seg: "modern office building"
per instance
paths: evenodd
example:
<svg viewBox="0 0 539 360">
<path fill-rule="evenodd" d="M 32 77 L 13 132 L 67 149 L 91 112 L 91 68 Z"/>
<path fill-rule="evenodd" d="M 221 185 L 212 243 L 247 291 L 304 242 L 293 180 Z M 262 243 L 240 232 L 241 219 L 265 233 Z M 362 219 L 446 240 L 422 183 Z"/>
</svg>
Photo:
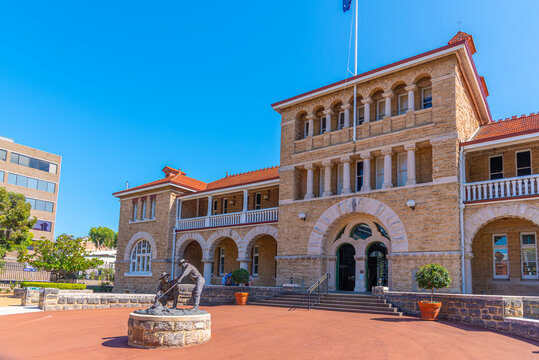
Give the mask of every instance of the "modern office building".
<svg viewBox="0 0 539 360">
<path fill-rule="evenodd" d="M 10 191 L 23 194 L 31 205 L 31 215 L 36 217 L 37 221 L 32 231 L 35 239 L 45 238 L 53 240 L 54 232 L 61 165 L 61 156 L 53 154 L 16 143 L 12 140 L 4 137 L 0 137 L 0 186 Z"/>
</svg>

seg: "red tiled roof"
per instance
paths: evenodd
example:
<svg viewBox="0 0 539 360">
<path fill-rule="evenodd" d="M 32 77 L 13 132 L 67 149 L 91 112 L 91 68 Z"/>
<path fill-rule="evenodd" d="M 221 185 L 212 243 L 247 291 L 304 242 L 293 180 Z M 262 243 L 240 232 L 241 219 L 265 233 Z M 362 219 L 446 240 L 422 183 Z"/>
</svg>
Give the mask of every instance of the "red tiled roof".
<svg viewBox="0 0 539 360">
<path fill-rule="evenodd" d="M 519 117 L 515 116 L 505 119 L 483 125 L 479 129 L 470 141 L 465 142 L 461 145 L 467 145 L 482 142 L 505 138 L 528 134 L 530 133 L 539 132 L 539 113 L 532 113 L 528 115 L 522 115 Z"/>
<path fill-rule="evenodd" d="M 253 171 L 231 175 L 228 175 L 221 179 L 208 183 L 206 190 L 207 191 L 235 186 L 253 183 L 271 180 L 279 178 L 278 170 L 278 166 L 273 166 L 275 167 L 271 167 Z"/>
</svg>

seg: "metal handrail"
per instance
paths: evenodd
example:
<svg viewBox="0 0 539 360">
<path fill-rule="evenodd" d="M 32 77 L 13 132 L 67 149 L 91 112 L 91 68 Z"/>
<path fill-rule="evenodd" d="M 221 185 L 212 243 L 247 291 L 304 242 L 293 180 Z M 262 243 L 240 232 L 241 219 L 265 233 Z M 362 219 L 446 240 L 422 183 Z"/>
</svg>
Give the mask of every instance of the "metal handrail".
<svg viewBox="0 0 539 360">
<path fill-rule="evenodd" d="M 319 303 L 323 294 L 327 294 L 328 292 L 329 273 L 325 273 L 322 277 L 317 280 L 305 293 L 307 295 L 308 303 L 308 311 L 313 307 L 318 303 Z M 299 299 L 294 306 L 292 306 L 289 310 L 293 310 L 305 299 Z M 311 302 L 311 294 L 316 290 L 317 290 L 315 298 Z M 325 288 L 321 290 L 321 286 L 322 288 L 325 283 Z"/>
</svg>

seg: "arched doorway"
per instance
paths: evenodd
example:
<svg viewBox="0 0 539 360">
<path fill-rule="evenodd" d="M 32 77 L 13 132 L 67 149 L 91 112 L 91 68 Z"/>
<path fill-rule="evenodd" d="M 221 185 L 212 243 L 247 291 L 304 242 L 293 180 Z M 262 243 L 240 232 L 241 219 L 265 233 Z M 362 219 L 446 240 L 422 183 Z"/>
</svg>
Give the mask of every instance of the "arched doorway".
<svg viewBox="0 0 539 360">
<path fill-rule="evenodd" d="M 185 248 L 183 254 L 183 258 L 191 264 L 202 274 L 204 273 L 203 269 L 202 256 L 202 248 L 200 244 L 196 241 L 191 241 Z M 195 283 L 189 277 L 184 280 L 185 283 Z M 175 277 L 181 274 L 181 270 L 178 268 L 175 273 Z"/>
<path fill-rule="evenodd" d="M 337 280 L 337 290 L 342 291 L 353 291 L 355 286 L 355 272 L 356 268 L 355 257 L 355 251 L 354 247 L 350 244 L 343 244 L 338 248 L 337 253 L 337 260 L 336 264 L 337 268 L 336 270 L 337 274 L 336 278 Z"/>
<path fill-rule="evenodd" d="M 373 286 L 388 286 L 388 262 L 386 257 L 388 252 L 386 245 L 380 242 L 375 242 L 368 247 L 366 252 L 367 258 L 367 290 L 371 291 Z"/>
<path fill-rule="evenodd" d="M 276 284 L 275 280 L 276 274 L 276 262 L 275 257 L 277 254 L 277 242 L 273 236 L 264 234 L 256 238 L 248 249 L 250 261 L 248 269 L 253 278 L 253 284 L 256 286 L 268 286 L 272 287 Z"/>
<path fill-rule="evenodd" d="M 237 261 L 238 257 L 238 248 L 235 242 L 232 238 L 225 237 L 220 240 L 216 245 L 214 249 L 213 260 L 214 260 L 213 273 L 214 277 L 212 281 L 213 284 L 220 285 L 223 277 L 227 274 L 239 268 L 241 264 Z"/>
</svg>

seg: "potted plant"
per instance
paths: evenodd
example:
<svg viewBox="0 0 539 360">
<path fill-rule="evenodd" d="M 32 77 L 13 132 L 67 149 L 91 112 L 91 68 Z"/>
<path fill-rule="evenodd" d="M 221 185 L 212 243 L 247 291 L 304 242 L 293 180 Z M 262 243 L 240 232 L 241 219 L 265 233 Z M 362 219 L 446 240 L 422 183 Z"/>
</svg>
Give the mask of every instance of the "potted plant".
<svg viewBox="0 0 539 360">
<path fill-rule="evenodd" d="M 233 270 L 231 277 L 233 282 L 241 286 L 248 283 L 249 281 L 249 274 L 247 270 L 240 268 L 234 271 Z M 236 301 L 237 305 L 246 305 L 249 293 L 247 292 L 237 292 L 235 293 Z"/>
<path fill-rule="evenodd" d="M 422 267 L 418 270 L 415 277 L 419 287 L 423 289 L 431 289 L 431 296 L 430 301 L 419 301 L 418 303 L 421 313 L 421 320 L 428 320 L 432 321 L 436 319 L 439 313 L 442 303 L 433 301 L 433 297 L 434 289 L 439 289 L 447 287 L 451 284 L 451 278 L 447 269 L 443 266 L 439 264 L 430 264 Z"/>
</svg>

